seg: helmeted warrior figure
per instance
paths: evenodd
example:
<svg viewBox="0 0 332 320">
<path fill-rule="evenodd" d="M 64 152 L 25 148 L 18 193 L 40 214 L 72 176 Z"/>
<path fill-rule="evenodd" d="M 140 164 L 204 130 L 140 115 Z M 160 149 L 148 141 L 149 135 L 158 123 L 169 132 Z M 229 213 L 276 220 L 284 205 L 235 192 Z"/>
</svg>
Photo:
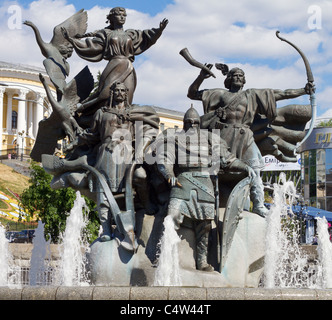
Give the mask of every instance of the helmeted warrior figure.
<svg viewBox="0 0 332 320">
<path fill-rule="evenodd" d="M 171 187 L 170 198 L 168 208 L 168 215 L 171 215 L 175 224 L 175 228 L 179 229 L 184 220 L 190 218 L 194 229 L 196 240 L 196 269 L 206 271 L 212 271 L 213 267 L 207 261 L 208 252 L 209 234 L 211 227 L 211 222 L 215 216 L 215 199 L 214 188 L 211 176 L 215 174 L 219 167 L 225 170 L 247 171 L 250 176 L 254 176 L 253 170 L 229 152 L 228 152 L 226 143 L 217 135 L 213 134 L 207 130 L 200 130 L 200 116 L 192 106 L 184 115 L 184 130 L 175 133 L 173 129 L 166 129 L 157 139 L 157 144 L 162 140 L 157 149 L 158 155 L 158 168 Z"/>
</svg>

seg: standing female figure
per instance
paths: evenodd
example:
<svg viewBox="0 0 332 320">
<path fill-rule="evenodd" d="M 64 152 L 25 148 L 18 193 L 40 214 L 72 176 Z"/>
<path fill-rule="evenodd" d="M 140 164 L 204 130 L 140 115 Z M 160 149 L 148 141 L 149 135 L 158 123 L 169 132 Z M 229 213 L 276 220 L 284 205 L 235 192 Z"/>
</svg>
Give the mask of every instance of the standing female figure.
<svg viewBox="0 0 332 320">
<path fill-rule="evenodd" d="M 126 30 L 123 29 L 126 19 L 127 14 L 125 9 L 120 7 L 114 7 L 107 16 L 107 21 L 110 25 L 103 29 L 74 38 L 69 37 L 65 30 L 63 30 L 64 35 L 72 44 L 77 54 L 82 58 L 88 61 L 94 62 L 98 62 L 104 59 L 108 61 L 108 63 L 101 75 L 97 92 L 85 100 L 79 107 L 77 111 L 82 111 L 93 106 L 94 111 L 100 107 L 105 105 L 105 102 L 109 97 L 110 88 L 114 82 L 123 82 L 128 89 L 128 103 L 132 104 L 133 96 L 137 82 L 135 70 L 132 64 L 136 55 L 140 54 L 152 46 L 158 40 L 168 23 L 167 19 L 162 20 L 159 27 L 141 31 L 132 29 Z M 84 41 L 78 38 L 86 38 Z"/>
</svg>

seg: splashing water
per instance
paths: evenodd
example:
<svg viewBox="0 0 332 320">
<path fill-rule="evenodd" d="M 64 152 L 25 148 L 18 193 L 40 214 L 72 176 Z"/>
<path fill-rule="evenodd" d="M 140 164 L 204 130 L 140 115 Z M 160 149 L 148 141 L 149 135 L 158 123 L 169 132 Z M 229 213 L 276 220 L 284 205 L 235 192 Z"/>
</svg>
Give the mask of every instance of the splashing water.
<svg viewBox="0 0 332 320">
<path fill-rule="evenodd" d="M 7 285 L 7 281 L 9 267 L 8 262 L 10 253 L 9 252 L 8 243 L 9 243 L 6 237 L 5 233 L 5 229 L 0 223 L 0 286 L 3 286 Z"/>
<path fill-rule="evenodd" d="M 19 288 L 22 286 L 21 275 L 21 268 L 14 265 L 13 257 L 9 249 L 9 242 L 6 236 L 6 231 L 4 227 L 0 223 L 0 286 L 8 286 L 14 288 Z"/>
<path fill-rule="evenodd" d="M 46 241 L 44 235 L 44 224 L 39 220 L 38 226 L 35 232 L 35 237 L 33 241 L 33 247 L 30 262 L 29 283 L 31 286 L 42 285 L 42 286 L 51 284 L 54 285 L 77 286 L 88 285 L 85 254 L 88 250 L 88 244 L 83 235 L 83 230 L 87 223 L 87 215 L 88 209 L 84 200 L 81 196 L 77 191 L 74 205 L 67 220 L 65 233 L 60 236 L 62 242 L 59 248 L 60 260 L 58 266 L 54 271 L 50 265 L 50 256 L 47 262 L 47 252 L 50 253 L 50 241 Z M 6 238 L 5 234 L 5 230 L 0 223 L 0 286 L 21 287 L 22 283 L 22 271 L 20 266 L 15 266 L 14 261 L 8 246 L 9 242 Z"/>
<path fill-rule="evenodd" d="M 292 204 L 295 199 L 296 193 L 296 189 L 292 181 L 286 181 L 286 176 L 283 172 L 280 176 L 279 184 L 274 184 L 274 202 L 266 218 L 267 222 L 266 237 L 265 265 L 264 268 L 264 286 L 268 288 L 281 287 L 313 287 L 311 272 L 308 272 L 308 256 L 301 250 L 299 242 L 299 227 L 297 219 L 293 219 Z"/>
<path fill-rule="evenodd" d="M 66 228 L 64 233 L 61 237 L 62 239 L 62 243 L 60 247 L 60 252 L 61 260 L 56 281 L 65 286 L 79 286 L 88 285 L 88 282 L 86 272 L 86 262 L 85 253 L 88 249 L 88 244 L 82 234 L 87 222 L 86 213 L 88 210 L 84 199 L 78 190 L 76 193 L 76 198 L 74 205 L 66 222 Z"/>
<path fill-rule="evenodd" d="M 42 285 L 47 285 L 48 279 L 47 272 L 49 268 L 45 260 L 48 251 L 50 254 L 50 240 L 46 242 L 44 235 L 44 224 L 39 220 L 38 226 L 35 232 L 35 236 L 33 240 L 33 247 L 31 255 L 30 264 L 29 282 L 31 286 Z"/>
<path fill-rule="evenodd" d="M 267 217 L 266 242 L 265 262 L 264 271 L 264 287 L 269 288 L 281 287 L 284 288 L 332 288 L 332 246 L 328 230 L 328 225 L 325 217 L 316 219 L 317 223 L 318 245 L 317 244 L 318 260 L 310 261 L 309 257 L 301 248 L 299 241 L 299 223 L 293 214 L 291 205 L 294 200 L 296 192 L 293 182 L 287 181 L 284 172 L 280 176 L 280 183 L 274 185 L 274 203 L 269 212 Z"/>
<path fill-rule="evenodd" d="M 321 269 L 321 286 L 324 288 L 332 288 L 332 244 L 330 240 L 330 236 L 328 230 L 328 225 L 327 221 L 325 217 L 321 218 L 317 218 L 317 224 L 318 244 L 317 248 L 318 254 L 318 259 L 320 263 Z"/>
<path fill-rule="evenodd" d="M 171 216 L 167 216 L 164 221 L 164 232 L 160 242 L 160 252 L 158 264 L 155 274 L 154 286 L 181 286 L 181 279 L 179 269 L 179 265 L 178 244 L 182 241 L 176 232 L 173 220 Z"/>
</svg>

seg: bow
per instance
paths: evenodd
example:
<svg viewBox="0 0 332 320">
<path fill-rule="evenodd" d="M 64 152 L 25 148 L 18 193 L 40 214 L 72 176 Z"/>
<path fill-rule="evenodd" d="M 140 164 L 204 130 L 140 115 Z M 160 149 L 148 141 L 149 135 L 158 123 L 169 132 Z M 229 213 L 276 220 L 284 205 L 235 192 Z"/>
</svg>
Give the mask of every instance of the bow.
<svg viewBox="0 0 332 320">
<path fill-rule="evenodd" d="M 316 118 L 316 102 L 315 91 L 312 85 L 309 90 L 310 96 L 310 101 L 312 109 L 312 114 L 310 127 L 302 141 L 298 143 L 297 144 L 294 150 L 294 154 L 296 154 L 299 148 L 307 139 L 310 135 L 314 127 L 315 122 Z M 285 41 L 297 50 L 301 56 L 304 62 L 306 70 L 307 76 L 307 81 L 312 84 L 314 83 L 314 79 L 310 65 L 308 61 L 308 60 L 304 54 L 299 48 L 289 41 L 279 36 L 280 31 L 276 31 L 276 35 L 281 41 Z"/>
</svg>

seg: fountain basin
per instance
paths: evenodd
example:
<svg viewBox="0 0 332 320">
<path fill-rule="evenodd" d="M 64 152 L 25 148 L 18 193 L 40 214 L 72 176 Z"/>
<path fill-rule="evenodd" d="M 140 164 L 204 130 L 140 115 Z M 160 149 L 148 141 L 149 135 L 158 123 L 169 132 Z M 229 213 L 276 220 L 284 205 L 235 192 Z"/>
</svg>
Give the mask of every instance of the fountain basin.
<svg viewBox="0 0 332 320">
<path fill-rule="evenodd" d="M 186 287 L 110 287 L 99 286 L 79 287 L 52 286 L 34 287 L 27 286 L 20 288 L 0 287 L 0 300 L 125 300 L 129 301 L 142 300 L 161 300 L 165 301 L 172 300 L 199 300 L 203 301 L 224 300 L 318 300 L 332 300 L 332 290 L 326 289 L 284 289 L 280 288 L 276 289 L 252 288 L 208 288 Z"/>
</svg>

